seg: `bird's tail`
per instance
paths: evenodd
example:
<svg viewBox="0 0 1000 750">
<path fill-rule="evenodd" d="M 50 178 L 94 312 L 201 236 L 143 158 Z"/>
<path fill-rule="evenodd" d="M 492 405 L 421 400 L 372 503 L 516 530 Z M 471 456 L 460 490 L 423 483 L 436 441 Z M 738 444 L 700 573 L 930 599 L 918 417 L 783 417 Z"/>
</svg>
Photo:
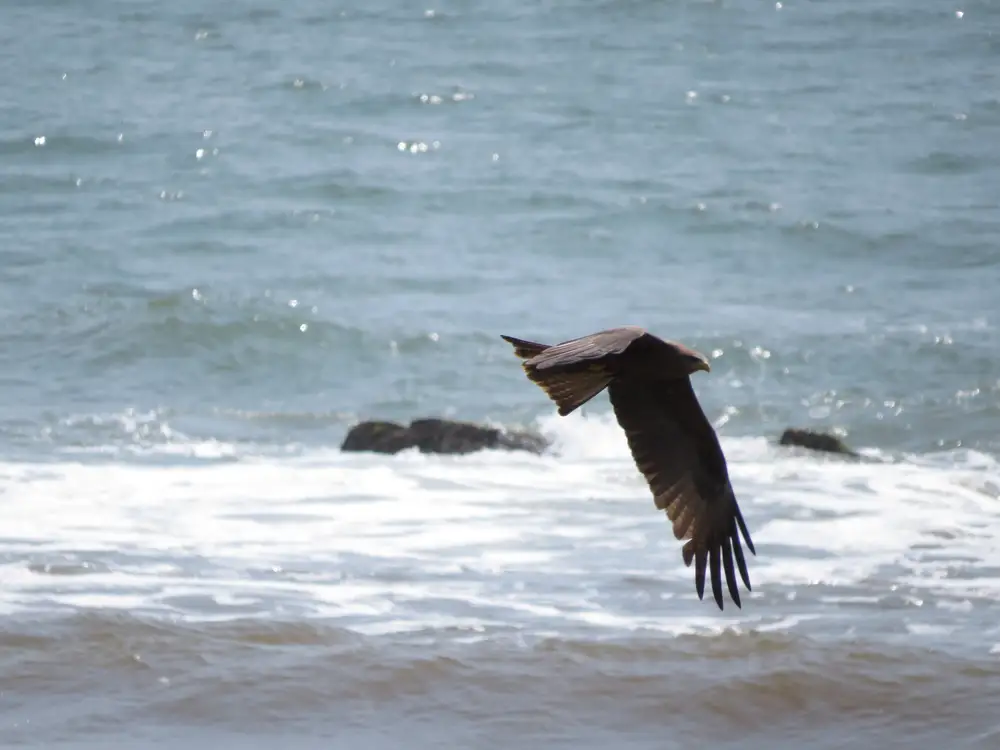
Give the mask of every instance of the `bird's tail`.
<svg viewBox="0 0 1000 750">
<path fill-rule="evenodd" d="M 515 354 L 523 360 L 522 365 L 529 379 L 541 388 L 556 405 L 560 416 L 566 416 L 601 392 L 611 381 L 612 375 L 604 365 L 594 362 L 578 362 L 570 364 L 548 367 L 532 361 L 550 347 L 546 345 L 502 335 L 500 336 L 514 347 Z"/>
</svg>

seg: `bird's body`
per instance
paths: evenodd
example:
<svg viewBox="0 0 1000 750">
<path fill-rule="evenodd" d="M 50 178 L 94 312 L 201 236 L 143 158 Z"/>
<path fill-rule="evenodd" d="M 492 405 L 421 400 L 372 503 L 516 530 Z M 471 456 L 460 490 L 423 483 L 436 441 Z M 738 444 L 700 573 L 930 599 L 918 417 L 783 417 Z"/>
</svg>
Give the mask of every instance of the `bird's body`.
<svg viewBox="0 0 1000 750">
<path fill-rule="evenodd" d="M 733 559 L 748 591 L 751 587 L 737 528 L 751 552 L 756 553 L 730 482 L 726 461 L 715 432 L 696 398 L 689 375 L 711 369 L 704 356 L 678 343 L 661 339 L 634 325 L 606 330 L 551 346 L 503 335 L 519 356 L 528 378 L 540 386 L 557 406 L 559 415 L 566 416 L 607 388 L 618 423 L 624 431 L 636 465 L 647 481 L 658 509 L 665 510 L 678 540 L 686 540 L 682 550 L 685 566 L 694 562 L 697 595 L 703 598 L 706 568 L 710 572 L 713 594 L 720 610 L 723 606 L 721 577 L 723 572 L 734 604 L 741 606 Z"/>
</svg>

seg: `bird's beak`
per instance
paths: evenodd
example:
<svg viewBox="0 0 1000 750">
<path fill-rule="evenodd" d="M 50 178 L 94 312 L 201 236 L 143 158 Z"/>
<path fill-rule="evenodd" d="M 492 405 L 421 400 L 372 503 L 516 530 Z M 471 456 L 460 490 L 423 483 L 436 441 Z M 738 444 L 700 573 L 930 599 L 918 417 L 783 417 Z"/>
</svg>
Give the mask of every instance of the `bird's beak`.
<svg viewBox="0 0 1000 750">
<path fill-rule="evenodd" d="M 695 366 L 695 371 L 701 370 L 707 372 L 711 372 L 711 367 L 708 361 L 702 358 Z"/>
</svg>

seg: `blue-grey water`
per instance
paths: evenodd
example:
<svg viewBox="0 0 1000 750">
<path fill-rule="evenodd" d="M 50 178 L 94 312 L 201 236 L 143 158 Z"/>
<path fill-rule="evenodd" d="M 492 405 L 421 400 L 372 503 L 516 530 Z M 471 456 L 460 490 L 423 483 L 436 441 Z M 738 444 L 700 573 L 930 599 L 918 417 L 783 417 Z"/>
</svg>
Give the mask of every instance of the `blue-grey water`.
<svg viewBox="0 0 1000 750">
<path fill-rule="evenodd" d="M 847 748 L 997 748 L 1000 734 L 1000 5 L 992 0 L 702 1 L 590 0 L 431 2 L 3 0 L 0 20 L 0 746 L 38 748 L 198 747 L 393 748 Z M 551 342 L 630 322 L 683 341 L 713 358 L 694 386 L 721 435 L 734 485 L 757 548 L 742 611 L 699 600 L 667 521 L 656 511 L 603 395 L 567 419 L 525 377 L 501 333 Z M 345 454 L 338 445 L 358 419 L 446 416 L 542 431 L 555 442 L 548 456 L 489 451 L 463 456 Z M 786 425 L 837 431 L 868 460 L 855 462 L 775 446 Z"/>
</svg>

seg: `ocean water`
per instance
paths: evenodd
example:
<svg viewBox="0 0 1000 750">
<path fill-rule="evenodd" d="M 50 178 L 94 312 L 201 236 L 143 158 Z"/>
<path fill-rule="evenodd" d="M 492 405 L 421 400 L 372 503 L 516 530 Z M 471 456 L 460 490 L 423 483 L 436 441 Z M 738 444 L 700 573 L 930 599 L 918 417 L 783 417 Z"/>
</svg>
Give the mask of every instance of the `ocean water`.
<svg viewBox="0 0 1000 750">
<path fill-rule="evenodd" d="M 624 0 L 409 3 L 250 0 L 239 3 L 5 0 L 0 14 L 0 548 L 0 746 L 28 748 L 241 747 L 350 748 L 847 748 L 996 748 L 1000 740 L 1000 4 L 986 0 L 844 0 L 840 3 Z M 656 511 L 603 395 L 567 419 L 524 376 L 501 333 L 551 342 L 622 324 L 638 324 L 709 354 L 714 370 L 694 377 L 698 395 L 720 434 L 737 494 L 757 549 L 742 610 L 699 600 L 666 520 Z M 537 430 L 554 440 L 548 456 L 489 451 L 463 456 L 340 454 L 338 444 L 357 419 L 444 416 Z M 835 430 L 866 457 L 857 463 L 776 446 L 785 426 Z"/>
</svg>

